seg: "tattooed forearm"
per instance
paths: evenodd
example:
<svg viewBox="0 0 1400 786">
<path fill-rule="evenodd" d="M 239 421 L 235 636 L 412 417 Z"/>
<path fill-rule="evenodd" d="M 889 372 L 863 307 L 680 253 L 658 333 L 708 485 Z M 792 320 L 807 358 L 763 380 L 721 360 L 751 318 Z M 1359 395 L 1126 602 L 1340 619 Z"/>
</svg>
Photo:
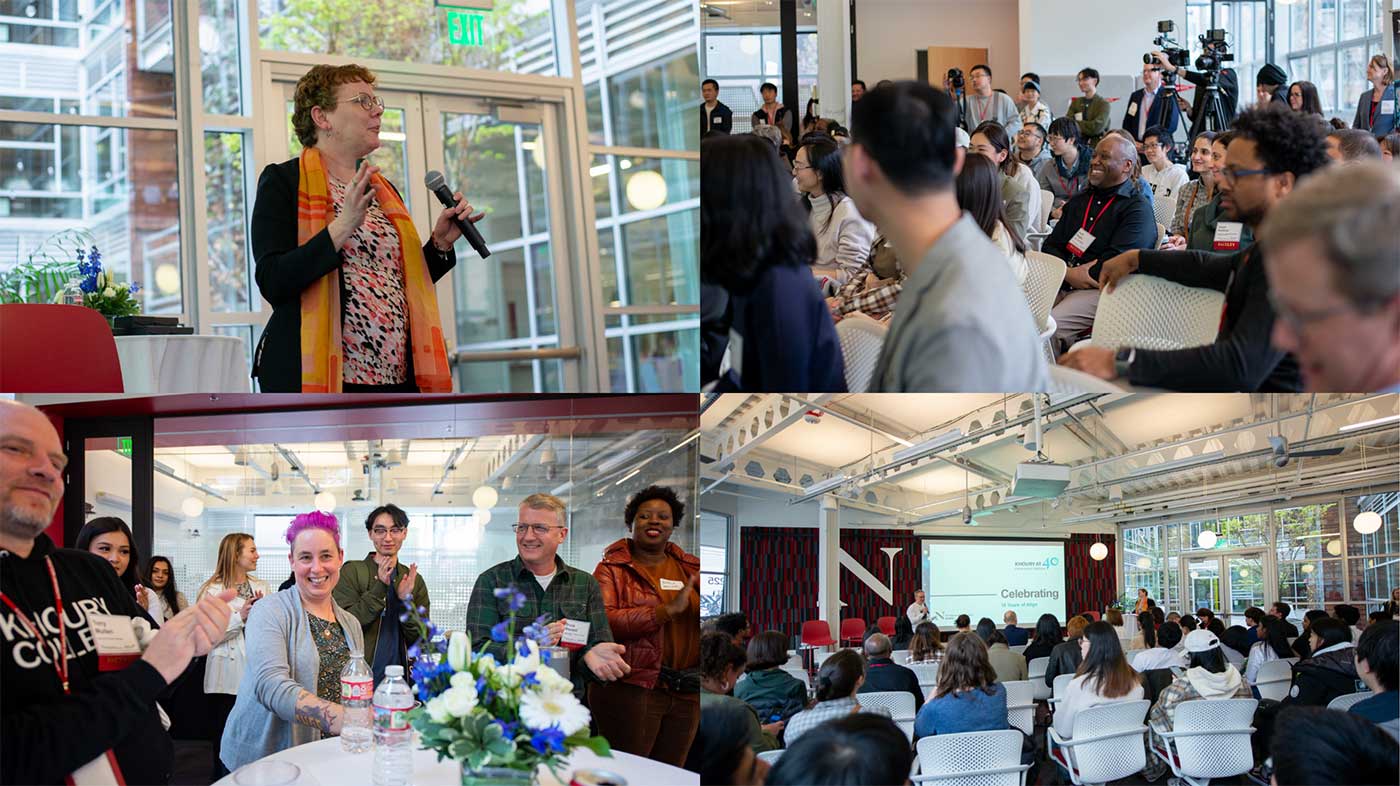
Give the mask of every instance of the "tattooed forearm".
<svg viewBox="0 0 1400 786">
<path fill-rule="evenodd" d="M 339 734 L 341 720 L 340 705 L 324 701 L 307 691 L 302 691 L 298 697 L 295 707 L 295 719 L 297 723 L 315 728 L 327 734 Z"/>
</svg>

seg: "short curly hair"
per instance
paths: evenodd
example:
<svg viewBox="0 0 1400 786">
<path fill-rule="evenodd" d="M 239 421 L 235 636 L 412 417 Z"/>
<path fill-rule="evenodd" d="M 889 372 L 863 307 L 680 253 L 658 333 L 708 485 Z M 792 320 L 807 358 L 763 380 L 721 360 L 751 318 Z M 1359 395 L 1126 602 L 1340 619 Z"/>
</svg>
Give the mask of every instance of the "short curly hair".
<svg viewBox="0 0 1400 786">
<path fill-rule="evenodd" d="M 319 106 L 325 111 L 331 111 L 336 105 L 335 89 L 340 85 L 355 82 L 365 82 L 373 86 L 377 79 L 374 73 L 363 66 L 352 64 L 339 66 L 323 64 L 312 67 L 297 83 L 294 95 L 293 126 L 298 139 L 305 148 L 316 145 L 318 130 L 312 117 L 312 109 Z"/>
<path fill-rule="evenodd" d="M 1298 180 L 1330 164 L 1326 151 L 1326 132 L 1313 115 L 1293 111 L 1281 105 L 1270 104 L 1263 107 L 1246 111 L 1237 116 L 1232 127 L 1233 136 L 1231 140 L 1243 138 L 1252 141 L 1256 146 L 1258 156 L 1266 168 L 1275 173 L 1292 173 Z"/>
<path fill-rule="evenodd" d="M 685 509 L 684 505 L 673 490 L 667 487 L 657 486 L 650 486 L 635 494 L 627 503 L 624 510 L 625 522 L 630 528 L 641 505 L 648 501 L 661 499 L 668 504 L 672 513 L 673 526 L 680 526 Z"/>
</svg>

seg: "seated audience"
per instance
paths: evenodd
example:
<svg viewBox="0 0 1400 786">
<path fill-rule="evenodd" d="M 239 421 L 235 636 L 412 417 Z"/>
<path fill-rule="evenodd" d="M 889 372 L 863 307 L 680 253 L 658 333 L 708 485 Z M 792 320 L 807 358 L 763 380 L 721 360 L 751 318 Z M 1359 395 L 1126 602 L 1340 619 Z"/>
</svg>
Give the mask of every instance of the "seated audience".
<svg viewBox="0 0 1400 786">
<path fill-rule="evenodd" d="M 1124 625 L 1124 620 L 1122 611 L 1117 608 L 1109 608 L 1104 613 L 1103 620 L 1116 628 L 1121 629 Z"/>
<path fill-rule="evenodd" d="M 1400 694 L 1397 683 L 1400 677 L 1400 625 L 1393 620 L 1387 619 L 1368 626 L 1354 648 L 1357 674 L 1374 695 L 1353 704 L 1349 711 L 1380 725 L 1393 737 L 1400 739 Z"/>
<path fill-rule="evenodd" d="M 1107 132 L 1111 122 L 1109 102 L 1097 93 L 1100 80 L 1099 72 L 1095 69 L 1087 67 L 1078 72 L 1078 87 L 1083 95 L 1070 101 L 1067 116 L 1078 124 L 1080 136 L 1089 147 L 1095 147 Z"/>
<path fill-rule="evenodd" d="M 742 649 L 747 647 L 748 642 L 753 635 L 746 615 L 741 612 L 733 612 L 720 615 L 713 623 L 713 631 L 730 635 L 734 644 Z"/>
<path fill-rule="evenodd" d="M 1186 247 L 1186 234 L 1190 227 L 1192 218 L 1196 212 L 1214 199 L 1214 172 L 1212 156 L 1212 142 L 1216 136 L 1215 132 L 1203 131 L 1193 140 L 1190 153 L 1191 179 L 1178 190 L 1174 215 L 1168 226 L 1168 239 L 1166 247 L 1178 250 Z"/>
<path fill-rule="evenodd" d="M 996 261 L 999 250 L 958 207 L 952 185 L 963 156 L 952 143 L 956 109 L 947 94 L 923 84 L 904 82 L 870 91 L 853 109 L 852 140 L 844 155 L 845 186 L 863 214 L 872 218 L 898 250 L 907 278 L 871 381 L 870 392 L 965 390 L 1044 390 L 1048 380 L 1033 318 L 1011 275 Z"/>
<path fill-rule="evenodd" d="M 786 751 L 768 774 L 765 784 L 769 786 L 880 786 L 907 783 L 913 762 L 913 755 L 904 732 L 887 716 L 861 713 L 845 715 L 819 725 Z"/>
<path fill-rule="evenodd" d="M 1026 122 L 1016 134 L 1016 160 L 1027 167 L 1034 176 L 1038 176 L 1041 166 L 1051 159 L 1051 152 L 1046 144 L 1047 129 L 1039 123 L 1033 122 Z M 1039 189 L 1039 183 L 1032 183 Z"/>
<path fill-rule="evenodd" d="M 703 635 L 700 642 L 701 691 L 700 696 L 701 716 L 709 707 L 732 705 L 743 709 L 748 721 L 744 724 L 743 735 L 754 752 L 778 749 L 779 745 L 777 737 L 784 725 L 782 721 L 762 725 L 752 705 L 730 694 L 746 666 L 746 654 L 728 634 L 715 632 Z"/>
<path fill-rule="evenodd" d="M 1294 636 L 1298 634 L 1297 630 L 1288 619 L 1289 615 L 1291 614 L 1292 608 L 1288 603 L 1282 601 L 1278 601 L 1271 604 L 1266 612 L 1267 616 L 1275 617 L 1284 621 L 1287 635 Z"/>
<path fill-rule="evenodd" d="M 1040 126 L 1042 131 L 1052 123 L 1052 115 L 1049 109 L 1041 100 L 1041 91 L 1038 79 L 1023 79 L 1021 90 L 1021 100 L 1018 107 L 1018 113 L 1023 125 L 1036 124 Z"/>
<path fill-rule="evenodd" d="M 862 708 L 856 696 L 864 681 L 864 665 L 860 655 L 853 650 L 839 650 L 825 660 L 818 672 L 816 679 L 816 702 L 811 708 L 798 713 L 788 721 L 784 737 L 786 746 L 790 748 L 802 735 L 826 721 L 846 715 L 862 712 L 872 712 L 889 715 L 888 710 L 880 707 Z M 869 100 L 871 93 L 862 102 Z"/>
<path fill-rule="evenodd" d="M 934 623 L 926 622 L 919 625 L 909 643 L 909 663 L 937 663 L 941 661 L 945 651 L 938 628 Z"/>
<path fill-rule="evenodd" d="M 1292 688 L 1282 703 L 1325 706 L 1334 698 L 1367 689 L 1357 674 L 1350 628 L 1343 621 L 1333 618 L 1322 618 L 1313 622 L 1309 633 L 1311 655 L 1293 665 Z"/>
<path fill-rule="evenodd" d="M 1176 709 L 1183 702 L 1197 700 L 1251 698 L 1251 690 L 1236 668 L 1226 660 L 1218 636 L 1206 630 L 1198 630 L 1186 637 L 1185 646 L 1188 657 L 1185 673 L 1176 675 L 1171 684 L 1160 694 L 1148 714 L 1149 725 L 1171 731 L 1173 727 Z M 1150 781 L 1154 781 L 1167 771 L 1167 764 L 1148 749 L 1143 776 Z M 1154 732 L 1149 734 L 1149 743 L 1163 749 L 1167 748 L 1165 741 Z"/>
<path fill-rule="evenodd" d="M 1400 746 L 1373 724 L 1349 713 L 1312 707 L 1292 707 L 1280 713 L 1270 745 L 1273 767 L 1272 786 L 1372 786 L 1391 783 L 1400 765 Z"/>
<path fill-rule="evenodd" d="M 904 281 L 905 277 L 894 248 L 883 235 L 877 235 L 872 244 L 869 256 L 861 268 L 827 300 L 833 319 L 838 321 L 847 316 L 857 313 L 863 314 L 877 320 L 883 320 L 891 315 Z"/>
<path fill-rule="evenodd" d="M 993 629 L 987 639 L 988 657 L 997 676 L 997 682 L 1005 682 L 1026 680 L 1028 676 L 1026 659 L 1022 654 L 1010 650 L 1005 636 L 1001 631 Z"/>
<path fill-rule="evenodd" d="M 1047 613 L 1041 615 L 1037 621 L 1033 637 L 1022 654 L 1028 662 L 1043 657 L 1050 657 L 1053 648 L 1062 643 L 1060 623 L 1054 614 Z"/>
<path fill-rule="evenodd" d="M 1142 140 L 1143 154 L 1147 160 L 1147 165 L 1142 167 L 1142 178 L 1150 187 L 1153 193 L 1154 214 L 1157 222 L 1165 227 L 1171 222 L 1176 211 L 1179 191 L 1188 183 L 1188 174 L 1184 165 L 1171 161 L 1169 154 L 1172 143 L 1170 135 L 1158 126 L 1147 129 Z"/>
<path fill-rule="evenodd" d="M 1186 658 L 1184 647 L 1178 648 L 1183 638 L 1182 628 L 1175 622 L 1165 621 L 1162 625 L 1153 627 L 1151 641 L 1145 641 L 1146 648 L 1136 654 L 1132 663 L 1133 668 L 1140 672 L 1164 668 L 1179 668 L 1185 666 Z"/>
<path fill-rule="evenodd" d="M 1077 614 L 1066 622 L 1066 637 L 1064 641 L 1054 646 L 1051 651 L 1044 680 L 1047 686 L 1053 687 L 1055 677 L 1061 674 L 1074 674 L 1083 660 L 1081 647 L 1083 632 L 1089 624 L 1089 618 Z"/>
<path fill-rule="evenodd" d="M 1078 713 L 1096 706 L 1123 701 L 1133 701 L 1143 699 L 1145 692 L 1136 672 L 1124 657 L 1116 630 L 1108 623 L 1101 621 L 1088 625 L 1079 641 L 1082 660 L 1055 711 L 1053 725 L 1056 733 L 1063 739 L 1072 739 L 1075 717 Z"/>
<path fill-rule="evenodd" d="M 1224 634 L 1220 636 L 1223 651 L 1228 661 L 1239 669 L 1243 670 L 1246 664 L 1249 651 L 1257 640 L 1257 636 L 1253 628 L 1237 625 L 1227 628 Z"/>
<path fill-rule="evenodd" d="M 1313 609 L 1305 613 L 1303 617 L 1303 629 L 1301 633 L 1297 634 L 1291 646 L 1293 653 L 1300 658 L 1308 658 L 1311 653 L 1311 624 L 1317 620 L 1330 617 L 1324 609 Z"/>
<path fill-rule="evenodd" d="M 980 125 L 972 132 L 970 139 L 970 151 L 981 155 L 993 163 L 997 169 L 1007 225 L 1024 240 L 1033 231 L 1038 231 L 1041 195 L 1037 182 L 1029 167 L 1019 162 L 1011 149 L 1010 140 L 1004 128 L 996 123 L 988 122 Z"/>
<path fill-rule="evenodd" d="M 1320 119 L 1324 117 L 1318 92 L 1316 86 L 1310 81 L 1298 81 L 1291 84 L 1288 91 L 1288 99 L 1290 108 L 1295 111 L 1313 115 Z"/>
<path fill-rule="evenodd" d="M 919 680 L 913 671 L 902 665 L 894 663 L 891 657 L 892 649 L 890 639 L 881 633 L 876 633 L 865 639 L 863 646 L 866 659 L 865 668 L 865 680 L 859 691 L 865 693 L 891 691 L 907 691 L 914 697 L 916 711 L 923 703 L 923 696 L 919 686 Z"/>
<path fill-rule="evenodd" d="M 901 614 L 896 617 L 895 628 L 895 636 L 892 642 L 894 649 L 899 650 L 909 650 L 914 633 L 913 626 L 909 618 L 905 615 Z"/>
<path fill-rule="evenodd" d="M 747 677 L 736 684 L 733 690 L 735 696 L 752 706 L 762 724 L 774 724 L 787 721 L 807 705 L 807 690 L 805 684 L 781 668 L 788 662 L 787 637 L 779 631 L 766 631 L 755 636 L 749 641 L 747 653 Z"/>
<path fill-rule="evenodd" d="M 1008 609 L 1003 616 L 1004 627 L 1002 631 L 1009 646 L 1020 646 L 1028 644 L 1031 632 L 1017 625 L 1018 620 L 1016 612 Z"/>
<path fill-rule="evenodd" d="M 1233 253 L 1131 251 L 1105 263 L 1099 282 L 1108 292 L 1124 276 L 1135 272 L 1162 277 L 1187 286 L 1211 288 L 1224 292 L 1224 308 L 1215 343 L 1176 350 L 1087 347 L 1064 358 L 1062 364 L 1107 380 L 1123 379 L 1133 385 L 1196 391 L 1296 391 L 1301 384 L 1296 359 L 1269 344 L 1276 317 L 1269 300 L 1263 252 L 1252 247 Z M 1236 119 L 1229 151 L 1229 163 L 1221 173 L 1220 191 L 1228 216 L 1256 228 L 1274 206 L 1290 192 L 1298 180 L 1321 168 L 1325 159 L 1320 128 L 1306 117 L 1279 107 L 1246 111 Z"/>
<path fill-rule="evenodd" d="M 1128 649 L 1133 650 L 1145 649 L 1155 645 L 1148 643 L 1156 640 L 1153 634 L 1156 624 L 1151 612 L 1145 610 L 1134 615 L 1138 622 L 1138 631 L 1130 640 Z"/>
<path fill-rule="evenodd" d="M 1005 177 L 998 172 L 995 164 L 980 155 L 967 158 L 956 179 L 956 192 L 959 205 L 971 216 L 978 226 L 998 247 L 1018 286 L 1023 285 L 1029 271 L 1025 256 L 1026 246 L 1022 236 L 1009 228 L 1004 212 L 1001 179 Z"/>
<path fill-rule="evenodd" d="M 1094 150 L 1081 141 L 1078 125 L 1070 118 L 1061 117 L 1052 122 L 1048 128 L 1047 144 L 1052 154 L 1051 161 L 1044 164 L 1037 174 L 1038 185 L 1043 190 L 1051 192 L 1053 199 L 1053 207 L 1049 217 L 1054 220 L 1061 218 L 1064 202 L 1088 187 L 1088 174 Z"/>
<path fill-rule="evenodd" d="M 1293 656 L 1285 633 L 1279 621 L 1273 618 L 1266 618 L 1255 628 L 1257 640 L 1250 648 L 1245 671 L 1245 678 L 1251 685 L 1256 682 L 1260 667 L 1265 663 L 1276 660 L 1289 658 Z"/>
<path fill-rule="evenodd" d="M 869 257 L 875 228 L 861 216 L 855 205 L 845 192 L 840 149 L 828 138 L 823 136 L 811 141 L 805 141 L 798 150 L 793 167 L 793 175 L 809 212 L 809 224 L 817 241 L 812 271 L 843 285 L 856 275 Z"/>
<path fill-rule="evenodd" d="M 1133 195 L 1134 186 L 1130 177 L 1136 165 L 1137 155 L 1130 141 L 1112 134 L 1099 143 L 1094 152 L 1088 175 L 1090 188 L 1066 201 L 1063 216 L 1043 243 L 1042 251 L 1062 259 L 1070 266 L 1066 273 L 1064 291 L 1051 311 L 1057 325 L 1055 339 L 1061 351 L 1091 332 L 1098 301 L 1102 263 L 1132 250 L 1155 248 L 1157 234 L 1152 208 L 1146 199 Z"/>
<path fill-rule="evenodd" d="M 356 618 L 336 604 L 333 595 L 343 560 L 338 521 L 330 514 L 312 512 L 295 516 L 284 537 L 289 545 L 288 560 L 295 576 L 295 588 L 265 597 L 255 605 L 258 616 L 250 616 L 246 624 L 247 664 L 223 734 L 220 758 L 229 771 L 272 754 L 340 732 L 343 716 L 340 676 L 352 653 L 364 653 L 362 626 Z"/>
<path fill-rule="evenodd" d="M 1368 131 L 1354 129 L 1340 129 L 1331 131 L 1326 138 L 1327 156 L 1334 161 L 1344 163 L 1383 158 L 1377 139 Z"/>
<path fill-rule="evenodd" d="M 970 616 L 966 614 L 960 614 L 955 619 L 954 623 L 955 629 L 959 632 L 972 632 L 972 624 Z"/>
<path fill-rule="evenodd" d="M 700 728 L 689 750 L 685 768 L 698 774 L 701 786 L 763 786 L 769 771 L 768 763 L 758 758 L 748 742 L 747 734 L 751 718 L 750 710 L 726 703 L 716 703 L 702 706 Z"/>
<path fill-rule="evenodd" d="M 790 180 L 768 144 L 749 135 L 713 136 L 702 141 L 701 184 L 707 196 L 701 203 L 701 279 L 718 286 L 728 297 L 727 305 L 716 313 L 702 302 L 702 310 L 710 320 L 704 330 L 741 339 L 729 346 L 730 367 L 718 388 L 751 391 L 844 391 L 846 387 L 839 341 L 820 289 L 808 266 L 815 254 L 815 241 L 802 212 L 791 196 Z M 711 364 L 702 369 L 702 385 L 720 379 L 719 357 L 707 352 Z"/>
<path fill-rule="evenodd" d="M 915 738 L 943 734 L 1008 729 L 1007 692 L 1000 682 L 988 658 L 987 647 L 975 633 L 959 633 L 949 641 L 946 654 L 938 673 L 937 684 L 915 719 Z"/>
</svg>

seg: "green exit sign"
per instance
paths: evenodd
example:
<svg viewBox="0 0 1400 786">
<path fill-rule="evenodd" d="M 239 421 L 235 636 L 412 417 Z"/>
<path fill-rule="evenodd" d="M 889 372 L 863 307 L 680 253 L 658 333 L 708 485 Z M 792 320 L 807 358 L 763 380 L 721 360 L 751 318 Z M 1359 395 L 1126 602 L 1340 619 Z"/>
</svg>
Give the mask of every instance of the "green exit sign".
<svg viewBox="0 0 1400 786">
<path fill-rule="evenodd" d="M 122 455 L 131 458 L 133 451 L 133 438 L 129 437 L 118 437 L 118 452 Z"/>
<path fill-rule="evenodd" d="M 467 47 L 478 47 L 484 44 L 483 22 L 484 16 L 480 13 L 458 10 L 447 10 L 447 17 L 449 41 L 452 45 Z"/>
</svg>

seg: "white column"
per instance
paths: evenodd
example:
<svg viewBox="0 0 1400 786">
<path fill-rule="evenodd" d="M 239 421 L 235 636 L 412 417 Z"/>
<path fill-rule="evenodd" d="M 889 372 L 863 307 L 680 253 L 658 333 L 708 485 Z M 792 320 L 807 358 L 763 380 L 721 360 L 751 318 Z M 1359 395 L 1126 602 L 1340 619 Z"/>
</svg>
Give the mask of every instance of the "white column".
<svg viewBox="0 0 1400 786">
<path fill-rule="evenodd" d="M 847 2 L 822 2 L 817 9 L 818 81 L 817 85 L 821 116 L 835 120 L 844 126 L 849 127 L 850 103 L 850 85 L 852 78 L 850 67 L 850 8 Z M 805 106 L 796 108 L 799 113 L 805 112 Z"/>
<path fill-rule="evenodd" d="M 840 588 L 839 563 L 839 511 L 835 497 L 829 494 L 821 497 L 818 520 L 819 542 L 818 567 L 819 585 L 818 610 L 820 617 L 828 622 L 833 640 L 839 637 L 839 622 L 841 615 L 839 594 Z"/>
</svg>

